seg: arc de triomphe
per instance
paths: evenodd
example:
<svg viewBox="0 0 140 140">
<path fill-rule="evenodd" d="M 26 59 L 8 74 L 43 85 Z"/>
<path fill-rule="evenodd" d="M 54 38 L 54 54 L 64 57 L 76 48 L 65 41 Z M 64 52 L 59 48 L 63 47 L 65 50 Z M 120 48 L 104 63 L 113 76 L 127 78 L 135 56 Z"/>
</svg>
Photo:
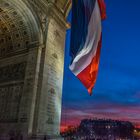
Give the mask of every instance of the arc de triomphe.
<svg viewBox="0 0 140 140">
<path fill-rule="evenodd" d="M 49 139 L 44 135 L 49 136 L 57 136 L 60 132 L 61 106 L 63 75 L 64 56 L 65 42 L 65 35 L 67 27 L 66 18 L 69 11 L 71 7 L 71 2 L 68 0 L 0 0 L 0 140 L 16 140 L 39 139 Z"/>
</svg>

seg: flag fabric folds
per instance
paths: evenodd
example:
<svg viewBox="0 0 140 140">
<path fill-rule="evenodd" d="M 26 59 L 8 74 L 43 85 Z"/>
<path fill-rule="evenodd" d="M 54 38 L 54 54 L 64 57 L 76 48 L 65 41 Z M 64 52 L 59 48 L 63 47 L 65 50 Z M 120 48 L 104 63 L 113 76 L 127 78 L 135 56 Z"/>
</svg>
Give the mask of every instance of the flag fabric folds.
<svg viewBox="0 0 140 140">
<path fill-rule="evenodd" d="M 71 28 L 70 55 L 72 59 L 71 63 L 69 67 L 70 69 L 78 78 L 84 85 L 87 89 L 90 95 L 91 93 L 92 95 L 92 90 L 95 84 L 98 71 L 99 60 L 100 56 L 101 44 L 102 37 L 101 20 L 106 18 L 106 14 L 104 1 L 102 0 L 73 0 L 72 9 L 72 21 Z"/>
</svg>

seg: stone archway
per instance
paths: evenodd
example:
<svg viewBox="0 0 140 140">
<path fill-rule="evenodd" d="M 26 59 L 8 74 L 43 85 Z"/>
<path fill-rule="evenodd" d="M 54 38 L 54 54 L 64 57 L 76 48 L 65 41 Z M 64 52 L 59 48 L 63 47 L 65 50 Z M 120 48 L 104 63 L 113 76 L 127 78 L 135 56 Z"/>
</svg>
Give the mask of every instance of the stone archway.
<svg viewBox="0 0 140 140">
<path fill-rule="evenodd" d="M 0 20 L 1 30 L 0 34 L 1 40 L 0 55 L 2 55 L 1 57 L 9 55 L 9 53 L 14 53 L 14 52 L 26 49 L 30 45 L 39 43 L 40 39 L 39 38 L 41 33 L 39 28 L 40 28 L 36 21 L 35 17 L 33 15 L 27 6 L 20 0 L 20 1 L 15 0 L 9 1 L 11 0 L 4 1 L 6 0 L 1 0 L 0 3 Z M 5 47 L 6 46 L 8 47 Z"/>
<path fill-rule="evenodd" d="M 45 135 L 49 136 L 53 135 L 59 135 L 59 131 L 61 114 L 61 101 L 62 93 L 63 75 L 65 34 L 67 26 L 66 19 L 69 10 L 71 5 L 70 1 L 58 0 L 52 0 L 48 1 L 44 0 L 30 0 L 32 1 L 24 0 L 1 0 L 0 3 L 0 72 L 0 139 L 8 140 L 11 136 L 11 138 L 17 138 L 21 137 L 26 140 L 29 139 L 41 139 Z"/>
<path fill-rule="evenodd" d="M 29 126 L 30 119 L 31 110 L 30 112 L 31 107 L 30 102 L 32 102 L 32 99 L 29 102 L 29 98 L 32 98 L 35 93 L 32 89 L 34 89 L 35 85 L 35 78 L 37 78 L 36 74 L 37 62 L 39 58 L 39 46 L 43 43 L 42 36 L 42 32 L 36 18 L 31 11 L 26 5 L 25 3 L 20 0 L 1 0 L 0 3 L 0 139 L 8 139 L 13 136 L 11 136 L 11 131 L 14 136 L 17 136 L 21 131 L 23 135 L 27 135 L 27 129 Z M 33 86 L 28 87 L 27 84 L 31 84 L 32 82 Z"/>
</svg>

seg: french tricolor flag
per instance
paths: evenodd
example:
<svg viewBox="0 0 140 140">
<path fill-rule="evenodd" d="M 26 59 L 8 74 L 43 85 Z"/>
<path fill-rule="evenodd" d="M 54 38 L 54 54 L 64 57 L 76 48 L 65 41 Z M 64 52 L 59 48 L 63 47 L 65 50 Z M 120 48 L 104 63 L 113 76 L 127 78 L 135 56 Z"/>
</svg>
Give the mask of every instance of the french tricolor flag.
<svg viewBox="0 0 140 140">
<path fill-rule="evenodd" d="M 72 15 L 71 34 L 70 55 L 72 59 L 70 66 L 70 70 L 74 73 L 74 75 L 78 77 L 78 78 L 84 85 L 87 89 L 90 95 L 92 94 L 92 90 L 95 84 L 98 71 L 99 62 L 101 46 L 102 35 L 101 20 L 106 18 L 105 8 L 105 4 L 103 0 L 73 0 L 72 9 Z"/>
</svg>

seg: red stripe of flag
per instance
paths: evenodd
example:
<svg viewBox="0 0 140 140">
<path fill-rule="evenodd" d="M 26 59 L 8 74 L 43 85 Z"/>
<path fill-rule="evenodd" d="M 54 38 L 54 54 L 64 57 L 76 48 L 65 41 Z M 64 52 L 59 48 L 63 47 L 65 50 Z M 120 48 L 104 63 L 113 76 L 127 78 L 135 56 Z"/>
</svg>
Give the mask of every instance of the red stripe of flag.
<svg viewBox="0 0 140 140">
<path fill-rule="evenodd" d="M 104 0 L 98 0 L 98 2 L 100 9 L 101 16 L 102 20 L 106 19 L 106 6 Z"/>
<path fill-rule="evenodd" d="M 86 88 L 87 88 L 90 95 L 92 94 L 92 90 L 95 84 L 98 71 L 99 62 L 100 58 L 101 44 L 102 36 L 100 40 L 101 41 L 99 41 L 97 50 L 96 54 L 93 58 L 91 63 L 81 72 L 77 75 L 78 79 L 83 83 Z"/>
</svg>

